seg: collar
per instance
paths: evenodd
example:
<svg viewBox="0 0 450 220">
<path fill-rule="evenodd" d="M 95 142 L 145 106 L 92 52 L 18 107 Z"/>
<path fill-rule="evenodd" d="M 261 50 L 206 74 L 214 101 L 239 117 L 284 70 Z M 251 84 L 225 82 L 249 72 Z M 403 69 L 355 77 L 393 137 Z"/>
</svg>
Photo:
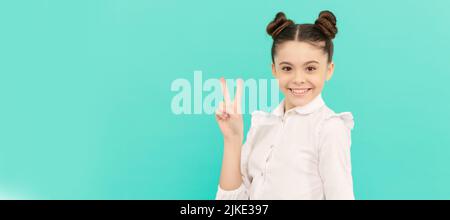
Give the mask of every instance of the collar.
<svg viewBox="0 0 450 220">
<path fill-rule="evenodd" d="M 299 114 L 306 115 L 314 112 L 320 108 L 325 104 L 322 98 L 322 94 L 320 94 L 317 96 L 310 102 L 304 106 L 301 106 L 290 109 L 287 113 L 291 111 L 295 111 Z M 284 113 L 285 99 L 283 99 L 283 100 L 272 112 L 273 115 L 281 117 L 286 113 Z"/>
</svg>

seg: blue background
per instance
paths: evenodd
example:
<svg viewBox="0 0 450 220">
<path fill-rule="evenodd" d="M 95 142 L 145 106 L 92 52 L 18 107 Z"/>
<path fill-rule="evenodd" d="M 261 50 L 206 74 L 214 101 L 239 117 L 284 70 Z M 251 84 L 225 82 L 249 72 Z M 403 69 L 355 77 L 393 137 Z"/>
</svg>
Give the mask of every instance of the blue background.
<svg viewBox="0 0 450 220">
<path fill-rule="evenodd" d="M 214 199 L 217 187 L 223 150 L 220 132 L 212 115 L 174 115 L 169 107 L 175 93 L 170 90 L 171 82 L 184 77 L 192 82 L 194 70 L 202 70 L 204 79 L 216 77 L 270 79 L 270 53 L 271 39 L 265 34 L 265 26 L 281 10 L 298 23 L 312 23 L 321 10 L 329 9 L 337 15 L 339 32 L 335 41 L 335 74 L 322 93 L 326 103 L 337 112 L 350 111 L 355 115 L 355 128 L 353 132 L 352 157 L 355 195 L 357 199 L 450 199 L 450 136 L 448 132 L 450 103 L 449 72 L 450 31 L 448 27 L 450 2 L 442 0 L 420 1 L 299 1 L 198 1 L 90 0 L 68 1 L 46 0 L 0 1 L 0 198 L 7 199 Z M 245 114 L 245 127 L 247 131 L 250 116 Z"/>
</svg>

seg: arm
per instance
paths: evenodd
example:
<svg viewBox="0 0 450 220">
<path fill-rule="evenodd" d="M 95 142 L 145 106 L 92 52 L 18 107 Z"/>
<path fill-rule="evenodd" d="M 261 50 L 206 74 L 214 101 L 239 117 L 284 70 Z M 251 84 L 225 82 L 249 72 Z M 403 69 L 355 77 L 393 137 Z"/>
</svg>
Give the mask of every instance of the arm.
<svg viewBox="0 0 450 220">
<path fill-rule="evenodd" d="M 235 100 L 231 103 L 228 91 L 224 78 L 221 78 L 221 82 L 224 98 L 224 102 L 221 102 L 217 111 L 216 112 L 216 119 L 224 139 L 224 151 L 218 191 L 216 199 L 246 199 L 246 189 L 243 183 L 243 178 L 241 172 L 241 154 L 243 138 L 243 121 L 241 111 L 242 80 L 238 80 L 237 85 Z"/>
<path fill-rule="evenodd" d="M 324 189 L 325 199 L 330 200 L 354 200 L 353 187 L 353 183 L 351 171 L 351 155 L 350 151 L 351 141 L 351 135 L 350 130 L 339 117 L 334 117 L 325 122 L 321 132 L 321 141 L 319 155 L 319 170 L 322 180 Z"/>
<path fill-rule="evenodd" d="M 223 157 L 221 173 L 220 178 L 220 187 L 224 190 L 234 190 L 239 188 L 242 183 L 241 171 L 240 167 L 241 163 L 240 164 L 241 156 L 241 149 L 242 139 L 238 138 L 228 140 L 224 138 L 224 153 Z"/>
</svg>

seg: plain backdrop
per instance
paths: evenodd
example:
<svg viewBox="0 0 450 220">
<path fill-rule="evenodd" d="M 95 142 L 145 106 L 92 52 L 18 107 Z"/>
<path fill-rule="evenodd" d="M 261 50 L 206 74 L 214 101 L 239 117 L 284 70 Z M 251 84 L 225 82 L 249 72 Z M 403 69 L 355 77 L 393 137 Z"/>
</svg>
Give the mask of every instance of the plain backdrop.
<svg viewBox="0 0 450 220">
<path fill-rule="evenodd" d="M 106 0 L 61 1 L 57 0 L 0 1 L 0 198 L 23 199 L 213 199 L 216 193 L 222 157 L 222 138 L 213 115 L 174 115 L 170 106 L 174 93 L 169 89 L 173 80 L 184 78 L 193 81 L 193 71 L 202 70 L 204 79 L 220 78 L 271 79 L 270 38 L 265 32 L 266 26 L 279 10 L 298 23 L 313 23 L 321 10 L 332 10 L 337 17 L 339 32 L 335 41 L 335 75 L 322 92 L 325 102 L 337 112 L 351 111 L 356 119 L 352 135 L 352 159 L 355 195 L 357 199 L 450 199 L 450 137 L 449 133 L 450 111 L 449 65 L 450 31 L 448 27 L 450 2 L 445 0 L 415 1 L 323 1 L 260 1 Z M 245 114 L 245 131 L 249 126 L 250 114 Z"/>
</svg>

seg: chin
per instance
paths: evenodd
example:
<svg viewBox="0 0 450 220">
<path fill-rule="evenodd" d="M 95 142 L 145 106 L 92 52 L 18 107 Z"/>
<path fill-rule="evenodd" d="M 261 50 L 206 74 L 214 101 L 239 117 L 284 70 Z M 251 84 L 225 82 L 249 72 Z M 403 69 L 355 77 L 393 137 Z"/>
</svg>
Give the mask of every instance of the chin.
<svg viewBox="0 0 450 220">
<path fill-rule="evenodd" d="M 290 98 L 292 99 L 289 100 L 293 107 L 299 107 L 307 105 L 311 100 L 303 99 L 299 100 L 298 98 L 294 99 Z"/>
</svg>

